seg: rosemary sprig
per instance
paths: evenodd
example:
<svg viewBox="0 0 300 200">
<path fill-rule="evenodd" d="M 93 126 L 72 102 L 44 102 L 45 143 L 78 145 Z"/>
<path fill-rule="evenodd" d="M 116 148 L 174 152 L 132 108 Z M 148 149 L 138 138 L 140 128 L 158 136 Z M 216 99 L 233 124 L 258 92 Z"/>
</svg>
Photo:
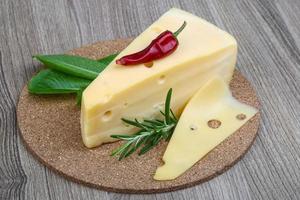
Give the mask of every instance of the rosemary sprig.
<svg viewBox="0 0 300 200">
<path fill-rule="evenodd" d="M 137 119 L 131 120 L 122 118 L 122 121 L 132 126 L 134 126 L 140 129 L 135 134 L 131 135 L 111 135 L 112 138 L 114 138 L 126 141 L 125 143 L 116 149 L 111 153 L 111 156 L 119 156 L 119 161 L 129 156 L 134 152 L 140 149 L 138 155 L 142 155 L 144 154 L 153 148 L 162 140 L 169 141 L 172 135 L 174 130 L 177 123 L 177 119 L 174 114 L 170 107 L 172 91 L 172 89 L 169 89 L 165 102 L 165 107 L 164 112 L 160 111 L 160 113 L 164 116 L 164 120 L 154 119 L 145 119 L 142 121 L 138 121 Z"/>
</svg>

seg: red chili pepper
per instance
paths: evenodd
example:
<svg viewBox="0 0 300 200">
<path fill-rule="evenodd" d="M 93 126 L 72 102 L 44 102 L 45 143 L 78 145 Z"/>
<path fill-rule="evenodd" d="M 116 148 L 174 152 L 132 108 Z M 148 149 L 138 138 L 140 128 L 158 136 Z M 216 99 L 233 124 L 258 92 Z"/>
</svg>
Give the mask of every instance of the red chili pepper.
<svg viewBox="0 0 300 200">
<path fill-rule="evenodd" d="M 151 61 L 162 58 L 170 54 L 176 50 L 179 44 L 177 38 L 178 34 L 185 28 L 186 24 L 186 22 L 183 23 L 183 24 L 176 32 L 172 33 L 172 32 L 167 30 L 162 33 L 156 38 L 144 49 L 136 53 L 124 56 L 116 61 L 117 64 L 124 65 L 133 65 L 151 62 Z"/>
</svg>

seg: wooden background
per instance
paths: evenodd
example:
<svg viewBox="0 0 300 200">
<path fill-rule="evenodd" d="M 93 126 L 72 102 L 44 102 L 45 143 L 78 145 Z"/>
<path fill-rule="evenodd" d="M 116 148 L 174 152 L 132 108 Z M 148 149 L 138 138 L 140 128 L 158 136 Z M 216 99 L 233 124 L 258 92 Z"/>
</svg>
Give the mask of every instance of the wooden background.
<svg viewBox="0 0 300 200">
<path fill-rule="evenodd" d="M 92 0 L 88 1 L 76 0 L 0 0 L 0 145 L 0 199 L 35 199 L 39 200 L 66 199 L 99 199 L 103 200 L 118 199 L 221 199 L 300 199 L 300 13 L 300 0 L 284 0 L 280 1 L 270 0 L 205 0 L 201 1 L 195 0 L 159 0 L 155 1 L 147 0 Z M 262 123 L 259 134 L 252 148 L 240 162 L 224 174 L 206 183 L 191 188 L 170 193 L 147 195 L 139 195 L 117 194 L 93 189 L 68 181 L 52 172 L 39 163 L 30 155 L 21 142 L 17 125 L 15 112 L 19 94 L 23 86 L 40 66 L 32 60 L 31 56 L 38 53 L 61 53 L 70 49 L 101 40 L 131 37 L 135 36 L 143 30 L 163 13 L 173 6 L 182 8 L 206 19 L 231 33 L 237 38 L 239 45 L 238 68 L 254 85 L 259 95 L 263 107 L 262 112 Z"/>
</svg>

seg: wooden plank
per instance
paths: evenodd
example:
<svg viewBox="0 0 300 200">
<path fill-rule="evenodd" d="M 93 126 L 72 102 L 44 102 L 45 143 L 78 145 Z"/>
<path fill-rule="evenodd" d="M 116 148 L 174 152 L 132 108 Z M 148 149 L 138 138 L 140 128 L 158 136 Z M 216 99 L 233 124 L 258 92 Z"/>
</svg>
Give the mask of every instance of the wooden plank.
<svg viewBox="0 0 300 200">
<path fill-rule="evenodd" d="M 128 0 L 124 1 L 112 0 L 71 1 L 37 0 L 26 1 L 16 0 L 1 0 L 0 5 L 0 145 L 0 199 L 297 199 L 300 195 L 300 149 L 300 86 L 300 2 L 296 0 L 278 1 L 260 0 L 246 1 L 222 0 L 218 1 L 170 0 L 166 1 Z M 170 193 L 151 195 L 132 195 L 108 193 L 85 187 L 65 180 L 44 167 L 32 158 L 24 148 L 20 141 L 16 124 L 15 108 L 19 93 L 23 85 L 39 67 L 38 63 L 32 61 L 31 56 L 37 53 L 59 53 L 86 44 L 100 40 L 135 36 L 148 26 L 164 12 L 173 6 L 182 8 L 198 15 L 208 20 L 233 34 L 237 39 L 240 46 L 239 50 L 238 67 L 256 87 L 263 106 L 262 124 L 259 136 L 254 145 L 244 159 L 224 174 L 204 184 L 185 190 Z"/>
</svg>

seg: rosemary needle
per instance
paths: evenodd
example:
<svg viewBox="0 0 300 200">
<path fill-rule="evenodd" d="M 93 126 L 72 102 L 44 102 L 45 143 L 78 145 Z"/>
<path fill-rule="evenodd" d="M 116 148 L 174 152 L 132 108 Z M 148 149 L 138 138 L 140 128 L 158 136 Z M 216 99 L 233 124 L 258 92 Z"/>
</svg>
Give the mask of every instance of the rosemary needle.
<svg viewBox="0 0 300 200">
<path fill-rule="evenodd" d="M 142 155 L 144 154 L 156 146 L 162 140 L 169 141 L 172 135 L 174 130 L 177 123 L 177 119 L 174 114 L 170 107 L 172 93 L 172 89 L 169 89 L 165 102 L 165 107 L 164 111 L 159 112 L 164 116 L 164 120 L 154 119 L 145 119 L 141 121 L 136 119 L 132 120 L 122 118 L 122 121 L 132 126 L 139 128 L 137 132 L 132 135 L 111 135 L 112 138 L 120 139 L 126 142 L 116 149 L 111 153 L 111 156 L 118 156 L 119 161 L 129 156 L 134 152 L 139 150 L 138 155 Z"/>
</svg>

